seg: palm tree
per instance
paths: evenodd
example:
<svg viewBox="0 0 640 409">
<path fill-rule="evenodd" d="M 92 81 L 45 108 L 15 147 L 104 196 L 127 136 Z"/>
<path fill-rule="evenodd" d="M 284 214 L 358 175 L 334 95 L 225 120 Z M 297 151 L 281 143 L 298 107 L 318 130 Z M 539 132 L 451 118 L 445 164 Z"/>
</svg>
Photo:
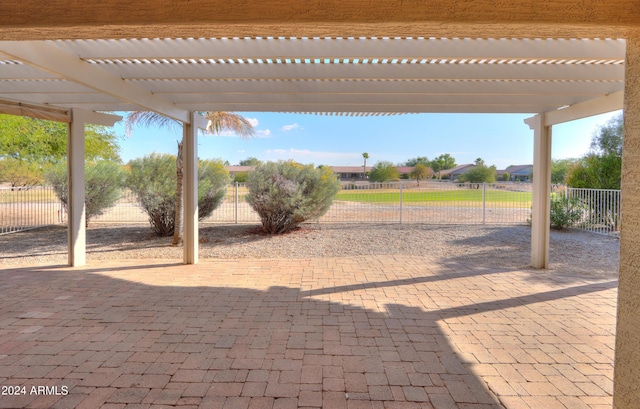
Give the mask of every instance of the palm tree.
<svg viewBox="0 0 640 409">
<path fill-rule="evenodd" d="M 227 130 L 232 131 L 241 137 L 247 138 L 255 135 L 255 130 L 249 121 L 243 116 L 230 112 L 215 111 L 213 112 L 200 112 L 208 121 L 207 131 L 214 134 L 218 134 L 223 131 Z M 129 135 L 135 126 L 140 125 L 149 127 L 154 126 L 162 128 L 179 130 L 181 127 L 181 123 L 173 119 L 154 112 L 142 111 L 133 111 L 126 116 L 125 125 L 126 131 Z M 178 245 L 181 240 L 181 223 L 183 183 L 183 139 L 177 143 L 178 147 L 176 166 L 176 213 L 173 240 L 172 245 Z"/>
<path fill-rule="evenodd" d="M 363 172 L 363 179 L 366 179 L 366 161 L 369 157 L 369 154 L 366 152 L 365 151 L 362 155 L 364 159 Z"/>
</svg>

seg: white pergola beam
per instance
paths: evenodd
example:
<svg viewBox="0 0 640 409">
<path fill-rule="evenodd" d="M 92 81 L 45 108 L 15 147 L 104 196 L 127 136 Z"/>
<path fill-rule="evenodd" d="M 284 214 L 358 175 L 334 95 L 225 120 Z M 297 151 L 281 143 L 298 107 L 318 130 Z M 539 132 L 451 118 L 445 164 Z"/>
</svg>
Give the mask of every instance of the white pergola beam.
<svg viewBox="0 0 640 409">
<path fill-rule="evenodd" d="M 75 115 L 81 114 L 85 124 L 92 124 L 112 127 L 119 121 L 123 118 L 122 116 L 97 112 L 93 111 L 89 111 L 75 108 L 73 111 Z"/>
<path fill-rule="evenodd" d="M 77 51 L 81 58 L 159 58 L 157 57 L 178 59 L 217 58 L 325 58 L 414 58 L 418 57 L 495 59 L 512 58 L 559 59 L 625 59 L 625 44 L 623 40 L 613 39 L 470 39 L 416 38 L 412 39 L 382 38 L 375 39 L 343 38 L 235 38 L 203 39 L 190 39 L 78 40 L 61 40 L 51 42 L 59 47 Z"/>
<path fill-rule="evenodd" d="M 70 110 L 61 108 L 45 106 L 17 101 L 10 99 L 0 99 L 0 114 L 23 116 L 40 119 L 69 123 L 71 120 Z"/>
<path fill-rule="evenodd" d="M 285 103 L 270 105 L 263 103 L 249 104 L 251 103 L 239 104 L 220 103 L 216 104 L 182 104 L 185 108 L 193 110 L 222 111 L 251 112 L 367 112 L 438 113 L 532 113 L 540 110 L 545 111 L 555 109 L 556 105 L 545 106 L 525 104 L 483 104 L 469 105 L 454 104 L 450 105 L 440 104 L 404 104 L 400 103 L 384 104 L 370 103 L 353 104 Z"/>
<path fill-rule="evenodd" d="M 127 80 L 179 78 L 241 80 L 247 79 L 264 80 L 293 79 L 297 80 L 306 79 L 408 80 L 430 79 L 441 80 L 559 80 L 618 81 L 624 78 L 624 66 L 598 64 L 584 65 L 562 64 L 441 64 L 437 63 L 411 64 L 239 64 L 210 64 L 162 63 L 160 64 L 100 64 L 105 70 L 117 73 Z"/>
<path fill-rule="evenodd" d="M 27 100 L 33 103 L 45 104 L 49 105 L 68 106 L 74 104 L 100 104 L 107 106 L 110 104 L 118 104 L 120 101 L 108 95 L 92 93 L 57 93 L 53 94 L 44 92 L 37 92 L 16 94 L 3 92 L 5 90 L 0 90 L 0 98 L 15 98 L 19 97 L 23 100 Z"/>
<path fill-rule="evenodd" d="M 550 126 L 571 121 L 623 109 L 624 92 L 620 91 L 615 93 L 586 101 L 564 108 L 552 111 L 546 112 L 544 116 L 545 119 L 544 126 Z"/>
<path fill-rule="evenodd" d="M 396 103 L 403 105 L 434 105 L 438 104 L 449 105 L 477 105 L 486 104 L 501 105 L 522 104 L 525 100 L 527 105 L 555 106 L 576 104 L 589 100 L 593 96 L 561 95 L 530 95 L 526 97 L 519 95 L 474 94 L 470 95 L 461 94 L 457 95 L 435 94 L 368 94 L 337 93 L 333 94 L 293 93 L 230 93 L 226 94 L 176 94 L 172 96 L 176 103 L 183 104 L 263 104 L 267 106 L 275 106 L 292 101 L 301 104 L 362 104 L 364 95 L 377 104 L 388 105 Z"/>
<path fill-rule="evenodd" d="M 161 80 L 132 80 L 131 82 L 139 85 L 158 95 L 167 95 L 167 97 L 184 93 L 196 96 L 201 94 L 252 93 L 304 93 L 327 94 L 341 93 L 370 94 L 427 94 L 472 95 L 477 94 L 510 95 L 519 95 L 525 97 L 529 95 L 590 95 L 594 97 L 617 92 L 623 90 L 624 82 L 621 78 L 615 81 L 597 82 L 554 81 L 477 81 L 473 80 L 459 81 L 424 80 L 392 81 L 383 80 L 370 82 L 333 80 L 274 80 L 258 82 L 247 80 L 229 82 L 222 80 L 183 80 L 179 81 Z M 20 87 L 10 82 L 0 82 L 0 91 L 5 92 L 22 92 L 24 86 Z M 48 84 L 44 83 L 34 87 L 33 92 L 48 92 Z"/>
<path fill-rule="evenodd" d="M 458 104 L 468 105 L 483 104 L 520 104 L 524 101 L 529 105 L 533 105 L 557 107 L 565 105 L 575 105 L 600 96 L 593 94 L 515 94 L 493 93 L 488 90 L 484 93 L 438 93 L 420 92 L 404 93 L 399 92 L 377 93 L 371 91 L 361 92 L 342 92 L 338 91 L 334 93 L 322 92 L 263 92 L 257 87 L 255 92 L 197 93 L 184 92 L 168 94 L 167 97 L 179 105 L 188 104 L 192 106 L 200 104 L 265 104 L 266 107 L 294 101 L 307 104 L 311 103 L 360 104 L 365 98 L 378 104 L 390 104 L 394 103 L 419 105 L 426 104 L 443 104 L 447 105 Z M 114 98 L 105 95 L 86 93 L 62 93 L 52 94 L 44 92 L 15 94 L 11 93 L 0 92 L 0 98 L 13 99 L 19 97 L 24 101 L 35 104 L 42 104 L 63 106 L 102 105 L 106 107 L 117 102 Z"/>
<path fill-rule="evenodd" d="M 156 96 L 145 90 L 126 82 L 116 75 L 108 72 L 84 61 L 74 55 L 61 50 L 51 44 L 35 41 L 10 41 L 8 42 L 0 42 L 0 52 L 27 63 L 39 69 L 69 80 L 103 93 L 139 106 L 141 110 L 153 111 L 185 123 L 189 120 L 188 112 L 179 108 L 172 103 Z"/>
</svg>

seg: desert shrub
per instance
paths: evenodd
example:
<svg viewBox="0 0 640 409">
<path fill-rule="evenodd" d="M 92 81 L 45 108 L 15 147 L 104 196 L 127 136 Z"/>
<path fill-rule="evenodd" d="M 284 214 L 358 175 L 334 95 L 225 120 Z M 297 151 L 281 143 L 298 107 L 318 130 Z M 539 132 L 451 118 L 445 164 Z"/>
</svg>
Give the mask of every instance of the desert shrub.
<svg viewBox="0 0 640 409">
<path fill-rule="evenodd" d="M 228 172 L 225 167 L 223 162 L 219 160 L 201 160 L 198 165 L 198 219 L 201 220 L 211 215 L 215 209 L 219 207 L 223 200 L 225 195 L 227 186 L 230 182 L 230 177 Z"/>
<path fill-rule="evenodd" d="M 100 215 L 107 209 L 113 206 L 120 197 L 121 189 L 124 183 L 125 173 L 121 165 L 111 161 L 103 160 L 95 162 L 87 162 L 85 166 L 85 209 L 86 225 L 92 219 Z M 68 210 L 68 179 L 66 162 L 50 167 L 45 173 L 45 180 L 52 185 L 56 194 L 63 204 L 64 208 Z"/>
<path fill-rule="evenodd" d="M 583 213 L 583 207 L 577 198 L 570 198 L 563 194 L 556 194 L 551 197 L 550 210 L 550 214 L 551 228 L 559 230 L 573 226 L 581 220 Z"/>
<path fill-rule="evenodd" d="M 153 154 L 133 160 L 129 162 L 130 172 L 127 182 L 128 188 L 133 192 L 149 219 L 152 228 L 158 236 L 169 236 L 173 234 L 175 226 L 176 184 L 176 157 L 169 154 Z M 230 177 L 221 161 L 199 161 L 198 170 L 198 216 L 199 220 L 208 216 L 222 203 Z"/>
<path fill-rule="evenodd" d="M 307 220 L 318 218 L 325 214 L 331 205 L 334 197 L 340 189 L 340 182 L 329 167 L 315 168 L 311 165 L 302 165 L 289 161 L 285 162 L 281 161 L 276 163 L 270 162 L 260 165 L 248 176 L 247 185 L 249 192 L 246 199 L 252 208 L 257 212 L 261 219 L 263 231 L 272 234 L 283 233 Z"/>
<path fill-rule="evenodd" d="M 168 236 L 173 234 L 175 223 L 175 211 L 176 169 L 176 159 L 174 155 L 154 153 L 142 158 L 138 158 L 129 162 L 130 173 L 127 179 L 127 186 L 135 195 L 144 212 L 148 215 L 151 227 L 158 236 Z"/>
</svg>

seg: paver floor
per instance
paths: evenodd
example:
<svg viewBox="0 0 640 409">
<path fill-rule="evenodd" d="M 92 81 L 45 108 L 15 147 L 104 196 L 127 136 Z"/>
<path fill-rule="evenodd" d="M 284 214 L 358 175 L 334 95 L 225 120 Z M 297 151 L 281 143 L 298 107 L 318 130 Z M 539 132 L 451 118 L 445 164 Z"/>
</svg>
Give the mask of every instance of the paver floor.
<svg viewBox="0 0 640 409">
<path fill-rule="evenodd" d="M 343 408 L 436 408 L 486 409 L 493 408 L 611 408 L 616 291 L 617 280 L 578 277 L 538 271 L 504 271 L 457 264 L 441 264 L 422 257 L 369 256 L 344 258 L 204 261 L 196 267 L 161 261 L 97 262 L 82 268 L 39 266 L 0 269 L 0 408 L 285 408 L 308 407 Z"/>
</svg>

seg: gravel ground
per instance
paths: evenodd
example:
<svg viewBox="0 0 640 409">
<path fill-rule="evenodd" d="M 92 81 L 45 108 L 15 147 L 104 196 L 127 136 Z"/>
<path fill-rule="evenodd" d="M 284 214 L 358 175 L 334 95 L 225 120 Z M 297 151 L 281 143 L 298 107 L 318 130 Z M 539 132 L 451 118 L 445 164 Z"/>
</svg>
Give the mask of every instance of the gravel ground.
<svg viewBox="0 0 640 409">
<path fill-rule="evenodd" d="M 260 225 L 208 225 L 200 229 L 200 259 L 215 258 L 304 258 L 378 255 L 382 254 L 423 256 L 444 263 L 516 269 L 528 269 L 530 253 L 530 228 L 526 226 L 505 226 L 394 224 L 305 224 L 300 228 L 284 235 L 272 236 L 261 233 Z M 551 270 L 566 273 L 595 276 L 617 276 L 619 259 L 619 239 L 576 230 L 551 231 Z M 93 225 L 87 231 L 87 260 L 142 259 L 182 259 L 182 247 L 171 247 L 171 238 L 157 238 L 147 225 Z M 0 264 L 17 264 L 66 263 L 66 250 L 67 230 L 65 226 L 51 226 L 43 228 L 0 236 Z"/>
</svg>

